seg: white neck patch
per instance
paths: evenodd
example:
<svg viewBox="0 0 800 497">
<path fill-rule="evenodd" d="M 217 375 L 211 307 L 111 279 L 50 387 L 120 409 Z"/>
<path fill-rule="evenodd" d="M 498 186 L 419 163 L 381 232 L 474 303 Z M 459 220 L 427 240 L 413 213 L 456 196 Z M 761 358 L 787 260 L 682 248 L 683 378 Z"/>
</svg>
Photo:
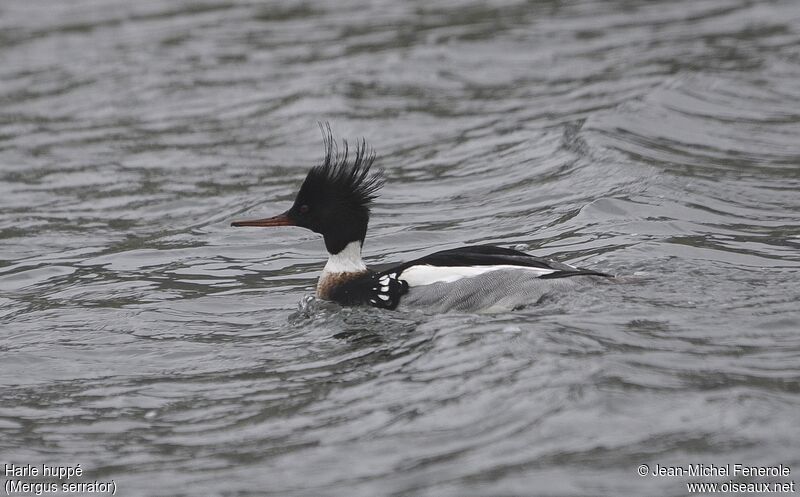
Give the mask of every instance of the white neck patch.
<svg viewBox="0 0 800 497">
<path fill-rule="evenodd" d="M 362 245 L 360 241 L 352 241 L 344 249 L 337 254 L 330 254 L 327 262 L 323 270 L 323 274 L 338 273 L 358 273 L 366 271 L 367 267 L 363 262 L 361 256 Z"/>
</svg>

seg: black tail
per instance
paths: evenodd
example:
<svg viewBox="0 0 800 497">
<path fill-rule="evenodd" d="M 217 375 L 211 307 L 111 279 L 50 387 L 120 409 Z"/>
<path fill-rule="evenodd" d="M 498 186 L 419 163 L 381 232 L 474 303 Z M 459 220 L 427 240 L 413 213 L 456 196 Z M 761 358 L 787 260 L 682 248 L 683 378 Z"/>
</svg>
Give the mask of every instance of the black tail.
<svg viewBox="0 0 800 497">
<path fill-rule="evenodd" d="M 573 271 L 558 271 L 544 275 L 539 277 L 541 279 L 550 279 L 563 278 L 575 276 L 593 276 L 608 277 L 612 279 L 613 275 L 608 274 L 596 271 L 588 270 L 575 270 Z"/>
</svg>

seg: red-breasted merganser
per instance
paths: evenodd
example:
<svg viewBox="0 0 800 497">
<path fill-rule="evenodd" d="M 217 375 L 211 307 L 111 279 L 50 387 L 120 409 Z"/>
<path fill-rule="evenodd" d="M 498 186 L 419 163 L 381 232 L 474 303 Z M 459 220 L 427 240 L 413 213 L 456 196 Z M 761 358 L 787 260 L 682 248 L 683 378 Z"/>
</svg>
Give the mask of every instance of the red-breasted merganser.
<svg viewBox="0 0 800 497">
<path fill-rule="evenodd" d="M 361 256 L 370 214 L 370 206 L 384 182 L 382 171 L 370 172 L 376 156 L 363 139 L 357 143 L 354 154 L 350 154 L 345 140 L 340 152 L 328 126 L 323 126 L 325 156 L 322 164 L 312 168 L 303 182 L 291 208 L 280 215 L 265 219 L 231 222 L 232 226 L 274 227 L 297 226 L 309 229 L 323 236 L 329 258 L 317 283 L 316 297 L 346 305 L 365 305 L 392 310 L 402 307 L 426 308 L 435 311 L 495 311 L 511 309 L 533 303 L 552 290 L 580 285 L 589 279 L 608 278 L 608 274 L 579 268 L 510 249 L 487 245 L 469 246 L 437 252 L 424 257 L 377 271 L 368 269 Z"/>
</svg>

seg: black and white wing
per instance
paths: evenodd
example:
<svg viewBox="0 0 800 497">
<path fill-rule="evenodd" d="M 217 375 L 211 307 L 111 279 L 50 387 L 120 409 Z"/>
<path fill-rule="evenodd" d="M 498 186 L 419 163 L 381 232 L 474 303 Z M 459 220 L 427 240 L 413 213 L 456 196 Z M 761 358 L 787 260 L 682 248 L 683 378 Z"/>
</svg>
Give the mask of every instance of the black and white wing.
<svg viewBox="0 0 800 497">
<path fill-rule="evenodd" d="M 463 278 L 473 277 L 492 271 L 503 269 L 529 272 L 532 277 L 550 279 L 587 275 L 600 276 L 611 276 L 605 273 L 582 269 L 547 259 L 533 256 L 519 251 L 495 246 L 482 245 L 464 247 L 442 251 L 405 263 L 389 270 L 399 275 L 399 279 L 412 287 L 441 282 L 453 282 Z"/>
<path fill-rule="evenodd" d="M 415 287 L 423 287 L 437 283 L 453 283 L 462 288 L 467 278 L 490 276 L 486 273 L 501 270 L 510 270 L 515 275 L 512 279 L 527 278 L 534 280 L 564 278 L 575 276 L 611 276 L 604 273 L 578 268 L 554 261 L 529 255 L 515 250 L 492 246 L 469 246 L 434 253 L 424 257 L 398 265 L 390 265 L 343 285 L 334 292 L 333 299 L 345 305 L 367 305 L 392 310 L 396 309 L 404 295 Z M 480 293 L 482 288 L 469 288 L 470 293 Z M 440 295 L 441 300 L 448 300 L 448 295 Z"/>
</svg>

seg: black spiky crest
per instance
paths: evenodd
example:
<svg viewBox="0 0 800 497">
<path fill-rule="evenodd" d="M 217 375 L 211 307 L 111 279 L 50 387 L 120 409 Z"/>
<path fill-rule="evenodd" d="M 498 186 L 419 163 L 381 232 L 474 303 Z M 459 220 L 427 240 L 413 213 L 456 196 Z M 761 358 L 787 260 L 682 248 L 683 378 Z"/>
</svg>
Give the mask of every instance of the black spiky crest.
<svg viewBox="0 0 800 497">
<path fill-rule="evenodd" d="M 356 142 L 354 153 L 351 153 L 347 141 L 342 139 L 341 149 L 334 140 L 329 123 L 320 123 L 325 151 L 324 161 L 310 170 L 303 183 L 292 207 L 288 213 L 298 226 L 302 226 L 322 234 L 329 253 L 335 254 L 339 252 L 350 242 L 359 241 L 363 244 L 367 228 L 371 203 L 377 196 L 377 192 L 383 185 L 382 171 L 370 172 L 376 157 L 374 153 L 367 145 L 364 139 Z"/>
<path fill-rule="evenodd" d="M 370 170 L 376 158 L 374 151 L 367 146 L 365 139 L 357 140 L 354 153 L 351 157 L 348 142 L 343 139 L 341 150 L 333 137 L 329 123 L 318 123 L 323 136 L 325 155 L 323 163 L 312 168 L 305 179 L 303 187 L 314 187 L 336 196 L 339 201 L 349 204 L 353 207 L 364 207 L 368 208 L 377 196 L 377 191 L 383 186 L 384 180 L 381 170 L 370 175 Z"/>
</svg>

